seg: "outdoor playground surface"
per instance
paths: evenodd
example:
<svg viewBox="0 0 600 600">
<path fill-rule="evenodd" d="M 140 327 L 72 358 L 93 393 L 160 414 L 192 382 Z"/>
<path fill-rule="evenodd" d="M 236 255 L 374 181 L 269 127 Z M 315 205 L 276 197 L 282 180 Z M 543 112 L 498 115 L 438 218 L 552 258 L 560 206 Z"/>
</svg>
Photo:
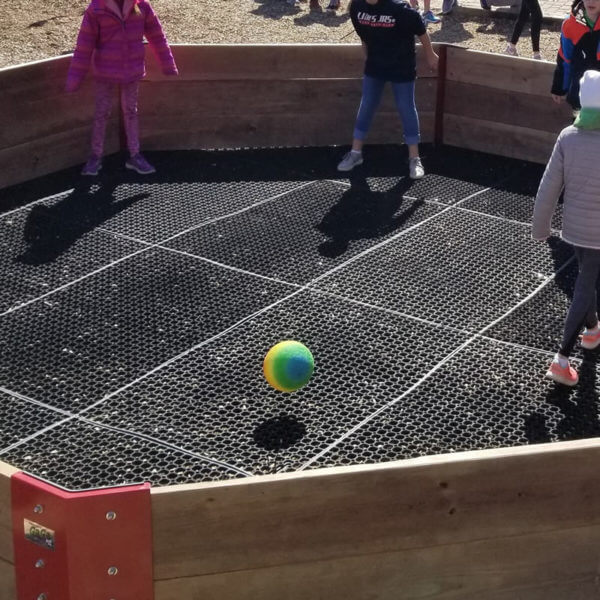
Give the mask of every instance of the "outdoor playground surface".
<svg viewBox="0 0 600 600">
<path fill-rule="evenodd" d="M 543 373 L 559 341 L 575 275 L 571 249 L 556 238 L 541 244 L 530 239 L 530 217 L 543 166 L 455 148 L 423 146 L 427 176 L 416 183 L 406 178 L 405 148 L 373 145 L 365 150 L 365 164 L 347 177 L 334 171 L 340 148 L 174 152 L 149 154 L 159 173 L 144 179 L 123 169 L 121 156 L 108 157 L 99 179 L 84 179 L 73 169 L 0 191 L 0 267 L 4 284 L 0 292 L 0 459 L 70 490 L 146 481 L 162 485 L 400 459 L 424 455 L 598 436 L 596 353 L 587 353 L 575 391 L 545 381 Z M 271 390 L 262 376 L 262 360 L 269 347 L 283 339 L 296 339 L 308 345 L 315 357 L 316 371 L 307 387 L 292 395 Z M 553 226 L 560 229 L 560 209 Z"/>
</svg>

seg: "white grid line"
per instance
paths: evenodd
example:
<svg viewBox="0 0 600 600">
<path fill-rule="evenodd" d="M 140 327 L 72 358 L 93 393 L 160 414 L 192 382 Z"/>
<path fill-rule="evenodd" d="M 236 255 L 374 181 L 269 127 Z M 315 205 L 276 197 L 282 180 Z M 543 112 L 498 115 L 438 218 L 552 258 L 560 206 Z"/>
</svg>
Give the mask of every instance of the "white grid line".
<svg viewBox="0 0 600 600">
<path fill-rule="evenodd" d="M 484 333 L 511 314 L 520 307 L 534 297 L 564 269 L 575 259 L 571 256 L 554 274 L 549 277 L 531 293 L 498 318 L 483 328 L 481 330 L 452 351 L 416 382 L 412 385 L 399 396 L 378 409 L 359 423 L 346 432 L 320 452 L 315 455 L 296 470 L 301 471 L 307 468 L 338 445 L 380 414 L 390 408 L 394 406 L 404 398 L 415 390 L 455 356 Z"/>
<path fill-rule="evenodd" d="M 0 313 L 0 318 L 32 304 L 70 287 L 84 280 L 108 269 L 120 263 L 130 259 L 140 254 L 147 252 L 194 230 L 241 213 L 255 207 L 275 200 L 285 195 L 299 190 L 315 182 L 313 180 L 285 192 L 281 193 L 229 214 L 205 221 L 188 229 L 173 235 L 165 239 L 155 243 L 144 242 L 147 246 L 136 251 L 75 279 L 47 292 L 40 296 L 14 306 Z M 101 228 L 104 233 L 111 230 Z M 111 231 L 111 234 L 124 236 Z"/>
<path fill-rule="evenodd" d="M 31 435 L 0 450 L 0 456 L 8 453 L 17 447 L 47 432 L 57 428 L 66 423 L 74 420 L 82 422 L 91 426 L 127 435 L 144 441 L 148 441 L 171 450 L 175 450 L 186 455 L 203 461 L 207 463 L 227 469 L 241 475 L 248 476 L 254 475 L 250 472 L 239 468 L 226 462 L 209 457 L 202 454 L 187 450 L 176 445 L 143 433 L 136 432 L 126 429 L 95 421 L 56 407 L 51 406 L 17 392 L 8 389 L 4 387 L 0 387 L 0 392 L 30 404 L 38 406 L 60 415 L 68 417 L 56 422 Z"/>
<path fill-rule="evenodd" d="M 415 316 L 361 302 L 311 287 L 318 282 L 359 259 L 433 219 L 455 208 L 468 212 L 521 225 L 531 225 L 519 221 L 461 207 L 460 204 L 491 189 L 490 187 L 479 190 L 452 204 L 447 204 L 433 200 L 425 200 L 426 203 L 441 205 L 444 209 L 418 223 L 363 251 L 304 285 L 299 285 L 254 273 L 223 264 L 213 260 L 163 246 L 163 244 L 194 230 L 231 217 L 311 185 L 313 180 L 302 185 L 224 216 L 208 220 L 156 243 L 149 243 L 99 226 L 98 230 L 148 245 L 148 247 L 135 252 L 91 273 L 26 303 L 13 308 L 0 316 L 44 298 L 92 275 L 136 255 L 154 248 L 158 248 L 182 254 L 242 273 L 299 288 L 292 293 L 244 318 L 217 334 L 159 365 L 135 380 L 110 393 L 77 414 L 68 413 L 3 388 L 1 390 L 33 403 L 70 416 L 0 451 L 1 455 L 21 445 L 66 422 L 74 419 L 97 426 L 145 439 L 201 459 L 229 468 L 240 474 L 251 474 L 220 461 L 215 461 L 154 438 L 126 430 L 95 422 L 81 415 L 161 369 L 201 347 L 225 335 L 250 320 L 284 302 L 304 291 L 332 296 L 377 310 L 380 310 L 436 326 L 440 325 Z M 558 271 L 548 278 L 533 292 L 500 317 L 476 333 L 445 325 L 440 326 L 473 336 L 441 361 L 429 372 L 400 396 L 376 411 L 329 446 L 305 463 L 299 470 L 303 470 L 365 424 L 409 394 L 459 352 L 476 339 L 480 338 L 489 339 L 495 342 L 545 354 L 550 352 L 484 336 L 485 332 L 532 298 L 573 261 L 572 257 L 560 267 Z M 0 216 L 4 216 L 68 192 L 41 199 Z M 325 180 L 335 184 L 350 185 L 345 182 L 333 180 Z M 414 200 L 419 199 L 403 194 L 403 199 Z"/>
<path fill-rule="evenodd" d="M 156 372 L 202 347 L 222 337 L 240 326 L 295 296 L 321 280 L 351 263 L 374 251 L 448 211 L 453 207 L 450 206 L 410 227 L 402 230 L 396 234 L 374 246 L 368 248 L 343 263 L 324 273 L 310 282 L 300 287 L 295 291 L 271 304 L 241 319 L 229 327 L 158 365 L 152 369 L 121 387 L 109 393 L 81 411 L 78 416 L 83 414 L 105 402 L 116 395 L 145 379 Z M 464 198 L 461 202 L 486 191 L 487 188 Z M 139 253 L 159 246 L 159 242 L 137 252 Z M 33 440 L 37 435 L 33 434 L 25 441 Z M 40 436 L 52 427 L 52 426 L 39 432 Z M 25 442 L 12 444 L 13 449 Z M 164 241 L 173 239 L 179 236 L 173 236 Z"/>
</svg>

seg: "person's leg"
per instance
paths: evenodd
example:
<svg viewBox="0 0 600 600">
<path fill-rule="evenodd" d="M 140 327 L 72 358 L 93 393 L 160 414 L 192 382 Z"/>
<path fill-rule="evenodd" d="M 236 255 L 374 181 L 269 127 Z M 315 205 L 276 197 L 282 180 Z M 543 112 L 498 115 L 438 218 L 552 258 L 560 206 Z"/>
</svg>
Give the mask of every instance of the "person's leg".
<svg viewBox="0 0 600 600">
<path fill-rule="evenodd" d="M 418 179 L 424 176 L 424 170 L 420 161 L 419 154 L 419 150 L 420 132 L 418 114 L 415 102 L 415 81 L 410 82 L 394 83 L 392 85 L 396 106 L 402 122 L 403 130 L 404 140 L 408 148 L 410 177 L 414 179 Z"/>
<path fill-rule="evenodd" d="M 531 19 L 531 35 L 532 47 L 534 58 L 540 59 L 540 36 L 543 14 L 538 0 L 529 0 Z"/>
<path fill-rule="evenodd" d="M 516 47 L 522 32 L 525 23 L 530 15 L 530 9 L 529 0 L 522 0 L 519 13 L 514 25 L 510 40 L 507 45 L 505 52 L 507 54 L 515 56 L 517 55 Z"/>
<path fill-rule="evenodd" d="M 95 112 L 92 126 L 91 145 L 90 155 L 81 172 L 82 175 L 89 176 L 97 176 L 102 167 L 102 157 L 104 149 L 105 132 L 107 124 L 112 108 L 114 93 L 114 84 L 96 81 L 95 84 Z"/>
<path fill-rule="evenodd" d="M 435 16 L 431 10 L 431 0 L 424 0 L 423 20 L 427 23 L 438 23 L 442 20 L 439 17 Z"/>
<path fill-rule="evenodd" d="M 596 288 L 598 276 L 600 269 L 600 250 L 575 247 L 575 254 L 578 261 L 579 270 L 575 284 L 573 298 L 565 322 L 563 337 L 561 345 L 547 375 L 556 381 L 570 385 L 577 383 L 577 373 L 568 363 L 568 359 L 578 338 L 581 329 L 584 324 L 591 329 L 597 327 L 596 302 Z"/>
<path fill-rule="evenodd" d="M 139 84 L 140 82 L 136 81 L 131 83 L 120 85 L 121 102 L 123 113 L 125 131 L 127 140 L 127 144 L 130 156 L 138 155 L 140 150 L 139 135 L 138 102 Z"/>
<path fill-rule="evenodd" d="M 366 137 L 371 126 L 372 121 L 377 108 L 380 102 L 385 84 L 384 80 L 377 79 L 367 76 L 363 76 L 362 94 L 354 129 L 351 151 L 347 153 L 338 165 L 338 170 L 343 171 L 349 171 L 355 166 L 362 164 L 362 148 Z"/>
<path fill-rule="evenodd" d="M 579 265 L 579 270 L 575 285 L 572 302 L 566 318 L 563 339 L 558 354 L 567 359 L 571 353 L 583 325 L 594 327 L 597 323 L 595 302 L 596 298 L 596 285 L 600 268 L 600 250 L 575 247 L 575 252 Z"/>
<path fill-rule="evenodd" d="M 147 175 L 155 172 L 154 168 L 145 158 L 140 152 L 139 131 L 138 104 L 139 82 L 137 81 L 130 83 L 121 85 L 121 99 L 124 121 L 124 125 L 130 157 L 126 162 L 126 168 L 134 170 L 140 174 Z"/>
<path fill-rule="evenodd" d="M 361 150 L 365 139 L 370 127 L 377 108 L 380 102 L 385 84 L 384 80 L 377 79 L 367 76 L 363 76 L 362 96 L 357 115 L 353 136 L 353 141 L 352 148 L 355 150 Z"/>
<path fill-rule="evenodd" d="M 115 84 L 97 81 L 95 83 L 95 112 L 92 130 L 91 151 L 92 155 L 99 157 L 103 155 L 106 126 L 111 113 L 114 94 Z"/>
</svg>

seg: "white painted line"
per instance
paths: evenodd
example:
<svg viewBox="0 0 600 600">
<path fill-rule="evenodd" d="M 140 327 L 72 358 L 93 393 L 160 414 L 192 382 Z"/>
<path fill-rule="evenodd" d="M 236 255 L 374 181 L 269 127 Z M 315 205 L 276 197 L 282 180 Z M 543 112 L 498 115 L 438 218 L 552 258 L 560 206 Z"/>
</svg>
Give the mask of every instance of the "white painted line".
<svg viewBox="0 0 600 600">
<path fill-rule="evenodd" d="M 333 449 L 383 412 L 394 406 L 417 388 L 466 347 L 481 336 L 489 329 L 511 314 L 521 306 L 535 296 L 565 268 L 574 260 L 574 256 L 557 270 L 555 274 L 546 279 L 543 283 L 530 294 L 515 305 L 511 309 L 491 323 L 487 325 L 476 334 L 452 351 L 417 381 L 399 396 L 378 409 L 353 427 L 321 451 L 307 461 L 300 467 L 296 470 L 301 471 L 307 468 Z"/>
</svg>

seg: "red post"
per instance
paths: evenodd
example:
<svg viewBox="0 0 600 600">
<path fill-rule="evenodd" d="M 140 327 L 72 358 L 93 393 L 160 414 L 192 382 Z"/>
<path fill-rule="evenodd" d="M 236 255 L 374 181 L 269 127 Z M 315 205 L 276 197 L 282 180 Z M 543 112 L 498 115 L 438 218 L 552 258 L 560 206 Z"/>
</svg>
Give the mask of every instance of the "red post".
<svg viewBox="0 0 600 600">
<path fill-rule="evenodd" d="M 21 473 L 16 473 L 11 480 L 13 535 L 18 600 L 153 600 L 151 506 L 149 484 L 110 488 L 81 492 L 68 492 Z"/>
</svg>

